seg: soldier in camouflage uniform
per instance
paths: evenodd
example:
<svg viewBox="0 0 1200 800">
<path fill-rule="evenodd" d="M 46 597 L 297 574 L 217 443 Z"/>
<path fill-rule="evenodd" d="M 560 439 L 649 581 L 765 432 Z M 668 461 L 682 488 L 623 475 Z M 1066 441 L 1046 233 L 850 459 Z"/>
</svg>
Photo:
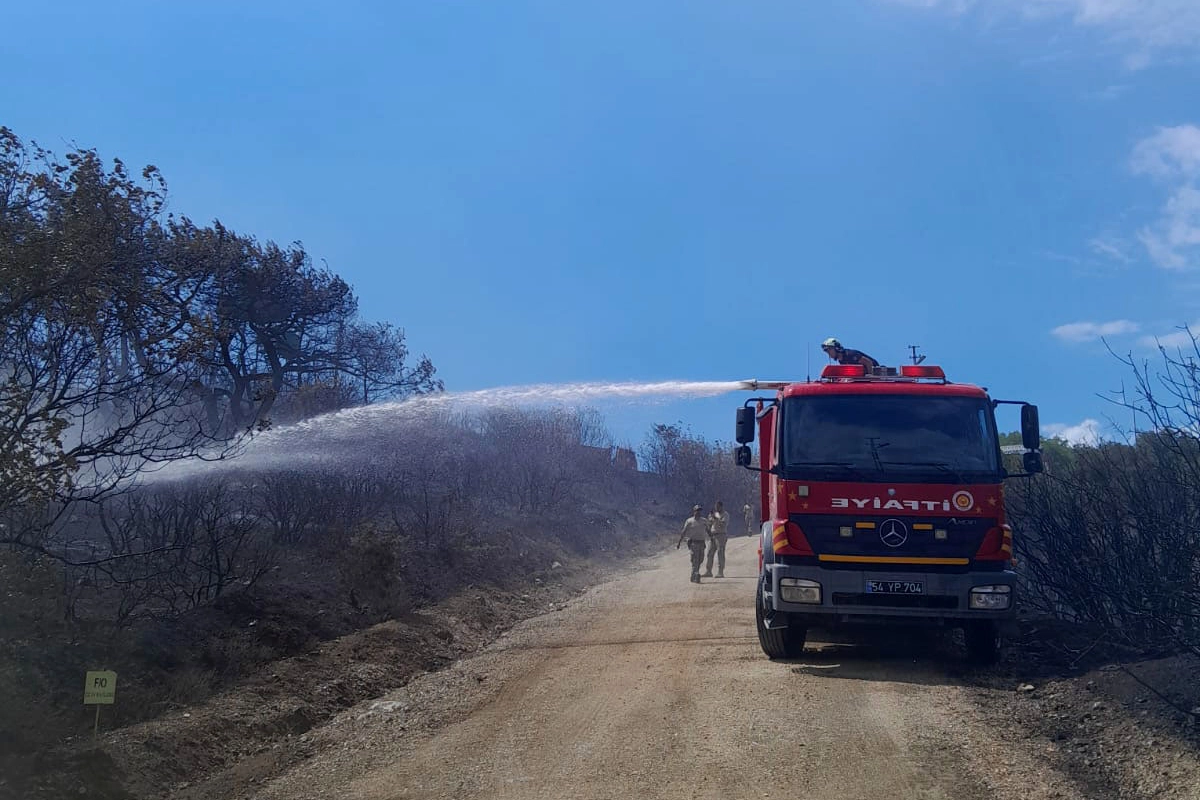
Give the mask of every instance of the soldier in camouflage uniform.
<svg viewBox="0 0 1200 800">
<path fill-rule="evenodd" d="M 728 535 L 729 513 L 723 510 L 723 504 L 720 500 L 715 503 L 715 510 L 708 516 L 709 532 L 709 547 L 707 553 L 707 559 L 705 577 L 713 577 L 712 571 L 714 556 L 717 556 L 718 570 L 716 577 L 723 578 L 726 558 L 726 546 Z"/>
<path fill-rule="evenodd" d="M 677 550 L 686 538 L 690 552 L 691 560 L 691 581 L 697 583 L 701 582 L 699 569 L 704 558 L 706 540 L 709 528 L 707 520 L 701 517 L 702 509 L 701 505 L 695 505 L 691 516 L 684 522 L 679 541 L 676 546 Z"/>
</svg>

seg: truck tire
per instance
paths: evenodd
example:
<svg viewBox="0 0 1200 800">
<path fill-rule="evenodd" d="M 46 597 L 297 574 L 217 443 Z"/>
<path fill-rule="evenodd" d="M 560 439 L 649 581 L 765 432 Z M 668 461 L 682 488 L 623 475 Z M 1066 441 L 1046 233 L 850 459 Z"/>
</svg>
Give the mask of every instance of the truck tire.
<svg viewBox="0 0 1200 800">
<path fill-rule="evenodd" d="M 964 636 L 968 660 L 972 664 L 984 666 L 994 664 L 999 660 L 1001 647 L 1001 640 L 998 627 L 994 622 L 977 622 L 964 627 Z"/>
<path fill-rule="evenodd" d="M 764 653 L 772 660 L 783 658 L 796 658 L 802 654 L 806 638 L 806 629 L 800 626 L 790 625 L 786 628 L 768 629 L 765 624 L 764 595 L 760 581 L 756 597 L 756 625 L 760 645 Z"/>
</svg>

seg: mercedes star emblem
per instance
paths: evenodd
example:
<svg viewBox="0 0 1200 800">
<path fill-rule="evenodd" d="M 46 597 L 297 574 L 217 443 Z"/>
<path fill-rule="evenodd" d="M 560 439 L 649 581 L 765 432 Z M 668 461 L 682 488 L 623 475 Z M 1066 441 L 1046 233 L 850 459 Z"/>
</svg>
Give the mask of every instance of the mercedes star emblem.
<svg viewBox="0 0 1200 800">
<path fill-rule="evenodd" d="M 882 542 L 889 547 L 898 547 L 902 545 L 907 541 L 908 531 L 907 526 L 899 520 L 895 519 L 888 519 L 883 522 L 879 529 L 879 534 Z"/>
</svg>

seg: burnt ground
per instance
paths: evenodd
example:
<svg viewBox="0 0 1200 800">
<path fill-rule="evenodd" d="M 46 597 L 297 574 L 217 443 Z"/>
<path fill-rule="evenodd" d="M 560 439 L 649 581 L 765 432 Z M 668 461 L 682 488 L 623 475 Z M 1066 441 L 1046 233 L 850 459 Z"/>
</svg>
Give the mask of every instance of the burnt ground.
<svg viewBox="0 0 1200 800">
<path fill-rule="evenodd" d="M 658 590 L 658 558 L 629 569 L 633 549 L 619 554 L 600 552 L 547 564 L 516 586 L 470 585 L 449 598 L 344 636 L 314 640 L 300 653 L 268 663 L 223 690 L 195 703 L 178 702 L 152 718 L 133 721 L 103 735 L 98 748 L 80 733 L 56 747 L 23 756 L 26 778 L 18 784 L 9 770 L 0 779 L 0 797 L 191 798 L 254 796 L 292 775 L 295 790 L 329 758 L 378 758 L 356 748 L 408 748 L 439 732 L 451 715 L 432 709 L 430 724 L 420 724 L 401 687 L 428 693 L 453 706 L 501 695 L 523 714 L 520 674 L 507 678 L 500 666 L 487 667 L 491 643 L 513 642 L 507 635 L 526 618 L 535 622 L 527 653 L 573 653 L 594 645 L 561 645 L 561 620 L 611 619 L 587 588 L 622 575 L 637 576 L 656 606 L 633 611 L 640 627 L 627 648 L 634 659 L 639 647 L 681 648 L 660 653 L 667 676 L 680 654 L 702 658 L 699 675 L 708 675 L 706 644 L 677 631 L 660 605 L 676 591 L 672 583 Z M 1200 798 L 1199 662 L 1194 656 L 1137 654 L 1115 648 L 1085 631 L 1044 621 L 1028 621 L 999 666 L 984 670 L 967 668 L 953 642 L 911 642 L 895 650 L 866 648 L 849 657 L 835 645 L 820 645 L 798 666 L 777 665 L 806 682 L 798 685 L 807 704 L 822 698 L 839 710 L 823 729 L 836 741 L 844 721 L 876 744 L 895 734 L 874 729 L 874 717 L 854 721 L 864 700 L 886 719 L 917 725 L 919 738 L 888 745 L 920 756 L 932 772 L 944 771 L 944 782 L 928 787 L 915 772 L 912 786 L 932 796 L 955 796 L 953 786 L 1017 797 L 1025 784 L 1033 797 L 1142 798 Z M 711 645 L 728 657 L 726 683 L 747 669 L 760 678 L 780 673 L 762 658 L 738 611 L 745 588 L 736 577 L 719 588 L 685 586 L 684 592 L 709 592 L 733 627 Z M 679 713 L 703 700 L 703 686 L 680 686 L 671 681 Z M 341 778 L 330 772 L 331 783 L 308 786 L 311 797 L 340 796 Z M 639 678 L 623 672 L 611 674 L 658 697 L 649 671 Z M 836 772 L 850 786 L 864 774 L 891 775 L 885 762 L 862 773 Z M 620 580 L 600 594 L 614 603 L 631 603 Z M 668 535 L 664 522 L 660 535 L 640 542 L 639 548 L 659 549 Z M 537 623 L 544 618 L 554 641 L 548 650 Z M 725 704 L 719 713 L 738 720 L 738 707 Z M 809 741 L 810 757 L 831 745 Z M 369 741 L 356 740 L 358 729 L 371 730 Z M 251 612 L 242 625 L 264 624 Z M 665 734 L 647 730 L 650 746 Z M 669 560 L 665 581 L 676 577 Z M 269 604 L 249 611 L 271 614 Z"/>
<path fill-rule="evenodd" d="M 99 747 L 92 747 L 90 733 L 72 736 L 59 747 L 25 756 L 25 778 L 17 785 L 12 772 L 0 780 L 0 797 L 55 798 L 67 796 L 96 798 L 231 797 L 236 787 L 254 784 L 304 757 L 303 734 L 344 709 L 398 687 L 417 675 L 441 669 L 495 638 L 519 619 L 550 611 L 614 569 L 615 564 L 577 563 L 554 568 L 555 577 L 534 583 L 522 592 L 473 587 L 435 606 L 334 639 L 317 643 L 304 653 L 269 664 L 234 687 L 196 705 L 180 705 L 151 720 L 130 724 L 102 735 Z"/>
<path fill-rule="evenodd" d="M 516 522 L 493 534 L 490 548 L 411 550 L 380 560 L 395 578 L 378 568 L 358 569 L 347 582 L 341 562 L 370 566 L 378 544 L 367 539 L 367 549 L 320 557 L 299 553 L 253 591 L 236 594 L 179 618 L 113 631 L 63 622 L 50 569 L 21 570 L 16 562 L 0 560 L 0 644 L 0 683 L 9 689 L 0 699 L 0 798 L 131 798 L 176 796 L 184 784 L 211 787 L 196 796 L 225 796 L 225 788 L 283 768 L 294 755 L 289 742 L 339 711 L 402 684 L 418 674 L 442 668 L 494 638 L 518 620 L 546 612 L 638 557 L 661 547 L 662 540 L 646 532 L 675 527 L 655 509 L 589 509 L 567 516 L 553 532 L 525 530 Z M 118 673 L 118 704 L 102 710 L 100 747 L 92 746 L 92 708 L 80 706 L 80 687 L 85 669 L 115 669 Z"/>
<path fill-rule="evenodd" d="M 1097 797 L 1128 798 L 1200 798 L 1200 658 L 1193 654 L 1144 654 L 1118 646 L 1100 633 L 1050 620 L 1025 620 L 1022 637 L 1010 645 L 1001 664 L 992 670 L 963 673 L 987 720 L 1011 732 L 1011 739 L 1036 742 L 1063 770 L 1090 786 Z"/>
</svg>

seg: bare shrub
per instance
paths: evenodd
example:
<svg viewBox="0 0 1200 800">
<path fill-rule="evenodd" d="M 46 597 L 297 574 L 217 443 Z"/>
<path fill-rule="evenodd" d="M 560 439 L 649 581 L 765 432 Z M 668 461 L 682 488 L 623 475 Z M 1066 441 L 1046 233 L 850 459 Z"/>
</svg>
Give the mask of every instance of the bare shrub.
<svg viewBox="0 0 1200 800">
<path fill-rule="evenodd" d="M 163 702 L 169 706 L 181 707 L 195 704 L 203 701 L 210 696 L 217 676 L 213 670 L 193 667 L 185 667 L 171 673 L 167 685 Z"/>
<path fill-rule="evenodd" d="M 175 615 L 211 602 L 232 588 L 244 589 L 253 586 L 273 564 L 275 555 L 261 529 L 250 499 L 222 481 L 211 481 L 197 486 L 163 488 L 151 493 L 130 493 L 107 503 L 99 517 L 108 553 L 104 557 L 76 566 L 92 582 L 113 587 L 118 597 L 115 619 L 123 624 L 134 618 Z"/>
<path fill-rule="evenodd" d="M 491 409 L 481 414 L 480 425 L 482 434 L 489 448 L 498 502 L 515 504 L 518 510 L 531 513 L 543 513 L 561 507 L 582 480 L 583 438 L 596 439 L 592 423 L 569 411 L 560 409 L 539 410 Z"/>
<path fill-rule="evenodd" d="M 1146 362 L 1121 359 L 1134 372 L 1134 387 L 1113 397 L 1120 407 L 1132 414 L 1138 428 L 1122 443 L 1110 442 L 1072 448 L 1069 457 L 1057 459 L 1054 471 L 1018 486 L 1011 492 L 1010 511 L 1018 528 L 1017 551 L 1027 583 L 1027 602 L 1042 611 L 1095 626 L 1115 639 L 1139 648 L 1190 648 L 1200 653 L 1200 437 L 1200 386 L 1192 355 L 1162 351 L 1163 366 L 1155 373 Z"/>
<path fill-rule="evenodd" d="M 343 591 L 353 610 L 374 620 L 396 616 L 409 610 L 410 604 L 400 578 L 400 565 L 397 557 L 395 540 L 372 531 L 355 535 L 337 557 L 335 567 Z"/>
<path fill-rule="evenodd" d="M 719 442 L 711 442 L 695 435 L 678 425 L 659 424 L 653 428 L 641 448 L 641 457 L 650 470 L 660 476 L 669 494 L 679 502 L 708 504 L 720 500 L 730 509 L 737 509 L 746 503 L 757 504 L 758 492 L 756 474 L 736 465 L 732 449 Z"/>
<path fill-rule="evenodd" d="M 465 420 L 441 414 L 435 422 L 410 431 L 403 448 L 384 465 L 381 480 L 386 489 L 382 499 L 382 508 L 395 533 L 426 548 L 455 546 L 460 540 L 474 535 L 484 512 L 484 495 L 492 481 L 484 442 L 477 432 L 468 427 Z"/>
<path fill-rule="evenodd" d="M 281 544 L 295 544 L 301 542 L 318 520 L 322 501 L 319 482 L 313 475 L 296 470 L 265 473 L 259 477 L 254 488 L 262 518 L 270 527 L 274 541 Z"/>
<path fill-rule="evenodd" d="M 323 549 L 342 548 L 362 525 L 380 514 L 383 497 L 383 485 L 372 470 L 364 468 L 343 472 L 333 470 L 323 471 L 317 475 L 313 493 L 319 500 L 316 511 L 316 525 L 322 537 L 318 543 Z"/>
</svg>

